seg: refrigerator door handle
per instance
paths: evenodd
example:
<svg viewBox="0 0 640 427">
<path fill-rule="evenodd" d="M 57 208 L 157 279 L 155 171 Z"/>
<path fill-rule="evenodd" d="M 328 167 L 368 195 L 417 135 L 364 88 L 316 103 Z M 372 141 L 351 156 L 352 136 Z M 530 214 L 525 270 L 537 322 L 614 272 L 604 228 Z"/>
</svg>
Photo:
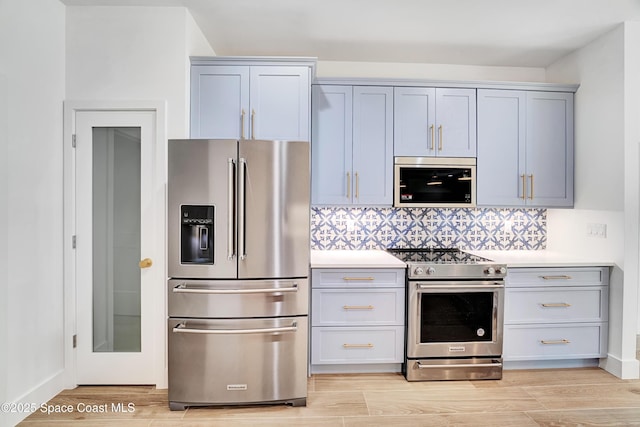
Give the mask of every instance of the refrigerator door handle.
<svg viewBox="0 0 640 427">
<path fill-rule="evenodd" d="M 227 205 L 228 209 L 227 244 L 227 256 L 228 260 L 232 260 L 235 256 L 235 242 L 236 222 L 234 213 L 235 197 L 235 159 L 231 158 L 228 158 L 228 201 Z"/>
<path fill-rule="evenodd" d="M 296 282 L 291 287 L 273 288 L 265 288 L 243 289 L 213 289 L 191 288 L 190 289 L 186 283 L 181 283 L 173 288 L 171 292 L 176 293 L 206 294 L 247 294 L 270 293 L 299 292 L 298 286 Z"/>
<path fill-rule="evenodd" d="M 238 199 L 238 236 L 239 256 L 240 260 L 244 260 L 247 257 L 245 245 L 245 221 L 246 217 L 245 213 L 246 176 L 246 159 L 240 157 L 239 162 L 239 181 L 238 192 L 239 190 Z"/>
<path fill-rule="evenodd" d="M 297 322 L 293 322 L 291 326 L 271 328 L 247 329 L 201 329 L 187 328 L 184 322 L 175 326 L 172 330 L 173 333 L 207 334 L 259 334 L 268 333 L 291 332 L 297 332 Z"/>
</svg>

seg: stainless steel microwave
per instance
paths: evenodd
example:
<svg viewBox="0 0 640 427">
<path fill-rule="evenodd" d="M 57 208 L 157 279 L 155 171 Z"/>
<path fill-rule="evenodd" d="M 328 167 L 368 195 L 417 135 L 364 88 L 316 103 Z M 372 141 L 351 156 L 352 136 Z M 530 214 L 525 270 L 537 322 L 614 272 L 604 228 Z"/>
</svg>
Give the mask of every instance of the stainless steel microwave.
<svg viewBox="0 0 640 427">
<path fill-rule="evenodd" d="M 394 157 L 394 207 L 476 207 L 476 158 L 471 158 L 417 157 Z"/>
</svg>

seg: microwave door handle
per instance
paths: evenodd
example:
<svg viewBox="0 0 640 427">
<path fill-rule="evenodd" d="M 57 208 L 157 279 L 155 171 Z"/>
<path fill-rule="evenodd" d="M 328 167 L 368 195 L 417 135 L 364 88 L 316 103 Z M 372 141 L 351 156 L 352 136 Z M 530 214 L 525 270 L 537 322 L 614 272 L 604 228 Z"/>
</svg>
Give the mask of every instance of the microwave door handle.
<svg viewBox="0 0 640 427">
<path fill-rule="evenodd" d="M 227 240 L 227 256 L 228 260 L 232 260 L 236 256 L 235 249 L 236 220 L 234 215 L 235 195 L 235 160 L 232 158 L 228 158 L 228 194 L 227 207 L 228 211 Z"/>
<path fill-rule="evenodd" d="M 241 261 L 247 258 L 245 243 L 245 238 L 246 229 L 245 231 L 246 209 L 245 199 L 246 191 L 246 159 L 240 157 L 239 164 L 239 171 L 238 175 L 239 179 L 238 210 L 238 237 L 239 257 Z"/>
</svg>

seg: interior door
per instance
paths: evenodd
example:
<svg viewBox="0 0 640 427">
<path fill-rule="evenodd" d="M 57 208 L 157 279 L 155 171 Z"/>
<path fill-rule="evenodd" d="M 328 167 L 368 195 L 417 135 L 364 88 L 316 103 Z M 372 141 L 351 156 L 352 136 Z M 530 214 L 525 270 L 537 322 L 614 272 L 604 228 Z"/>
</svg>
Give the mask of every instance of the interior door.
<svg viewBox="0 0 640 427">
<path fill-rule="evenodd" d="M 163 257 L 164 242 L 157 228 L 164 227 L 162 213 L 157 211 L 154 190 L 154 173 L 155 111 L 75 111 L 76 148 L 75 153 L 76 319 L 77 350 L 76 359 L 76 383 L 81 384 L 155 384 L 154 370 L 156 353 L 154 346 L 154 288 L 162 289 L 164 282 L 155 283 L 164 276 L 152 262 Z"/>
</svg>

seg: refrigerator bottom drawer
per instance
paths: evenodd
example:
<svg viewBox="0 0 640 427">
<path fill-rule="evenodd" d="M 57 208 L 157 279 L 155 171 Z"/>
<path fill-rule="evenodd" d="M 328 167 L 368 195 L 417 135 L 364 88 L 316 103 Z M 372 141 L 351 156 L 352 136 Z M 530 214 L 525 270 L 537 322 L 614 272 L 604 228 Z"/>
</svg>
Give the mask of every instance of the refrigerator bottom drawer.
<svg viewBox="0 0 640 427">
<path fill-rule="evenodd" d="M 307 345 L 308 325 L 307 316 L 258 319 L 216 319 L 170 318 L 168 322 L 168 345 L 169 402 L 171 410 L 180 410 L 190 406 L 249 404 L 284 402 L 297 406 L 306 404 L 307 388 Z"/>
</svg>

